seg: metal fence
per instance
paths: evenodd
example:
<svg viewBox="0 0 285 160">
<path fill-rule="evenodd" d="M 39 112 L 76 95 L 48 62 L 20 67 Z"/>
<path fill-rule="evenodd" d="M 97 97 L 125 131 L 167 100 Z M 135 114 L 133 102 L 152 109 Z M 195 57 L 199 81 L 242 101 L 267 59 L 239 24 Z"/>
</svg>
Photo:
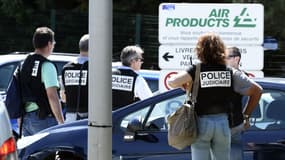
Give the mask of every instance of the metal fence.
<svg viewBox="0 0 285 160">
<path fill-rule="evenodd" d="M 78 53 L 78 41 L 83 34 L 88 33 L 88 13 L 84 13 L 61 10 L 50 10 L 52 11 L 36 13 L 21 21 L 17 21 L 13 18 L 7 17 L 0 13 L 1 23 L 0 28 L 1 32 L 0 37 L 0 53 L 2 54 L 17 51 L 33 51 L 32 40 L 32 35 L 36 27 L 43 26 L 50 26 L 55 32 L 56 46 L 54 51 L 59 52 Z M 113 54 L 113 60 L 119 60 L 119 56 L 122 48 L 127 45 L 132 45 L 136 44 L 141 46 L 145 51 L 144 55 L 145 59 L 144 68 L 153 68 L 158 69 L 157 63 L 158 47 L 158 17 L 156 16 L 134 14 L 118 13 L 113 13 L 113 46 L 109 45 L 113 48 L 113 53 L 104 53 L 107 54 Z"/>
</svg>

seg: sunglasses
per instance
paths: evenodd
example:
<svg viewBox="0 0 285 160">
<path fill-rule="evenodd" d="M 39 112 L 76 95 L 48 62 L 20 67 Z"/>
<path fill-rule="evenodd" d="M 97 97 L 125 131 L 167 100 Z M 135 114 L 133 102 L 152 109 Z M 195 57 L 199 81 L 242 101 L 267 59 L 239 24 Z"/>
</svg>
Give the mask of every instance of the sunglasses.
<svg viewBox="0 0 285 160">
<path fill-rule="evenodd" d="M 238 55 L 229 55 L 225 58 L 228 59 L 235 57 L 238 57 Z"/>
<path fill-rule="evenodd" d="M 144 61 L 144 58 L 137 58 L 134 60 L 142 62 Z"/>
</svg>

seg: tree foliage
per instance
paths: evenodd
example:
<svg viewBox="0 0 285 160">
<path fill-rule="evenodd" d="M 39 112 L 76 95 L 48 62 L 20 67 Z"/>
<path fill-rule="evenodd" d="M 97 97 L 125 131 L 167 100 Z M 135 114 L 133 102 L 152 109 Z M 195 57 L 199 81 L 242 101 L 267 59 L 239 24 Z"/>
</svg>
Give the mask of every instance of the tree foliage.
<svg viewBox="0 0 285 160">
<path fill-rule="evenodd" d="M 285 39 L 285 31 L 284 29 L 285 25 L 283 20 L 285 13 L 285 1 L 283 0 L 275 0 L 273 1 L 263 0 L 264 7 L 265 13 L 264 19 L 265 25 L 265 35 L 269 35 L 274 37 L 282 41 L 284 41 Z"/>
<path fill-rule="evenodd" d="M 123 13 L 150 15 L 157 16 L 158 14 L 158 7 L 160 3 L 174 2 L 195 3 L 257 3 L 262 3 L 264 6 L 264 35 L 269 36 L 275 37 L 280 41 L 285 41 L 285 33 L 283 19 L 283 15 L 285 15 L 285 0 L 276 0 L 272 1 L 268 0 L 113 0 L 113 10 L 114 14 Z M 51 9 L 62 10 L 68 10 L 74 12 L 80 12 L 84 14 L 88 15 L 88 0 L 0 0 L 0 12 L 2 16 L 6 16 L 14 19 L 17 23 L 22 25 L 27 28 L 27 33 L 33 30 L 35 26 L 31 22 L 35 21 L 31 17 L 38 15 L 44 12 L 50 12 Z M 45 21 L 49 22 L 50 18 L 48 17 Z M 39 26 L 43 22 L 38 22 L 37 22 Z"/>
</svg>

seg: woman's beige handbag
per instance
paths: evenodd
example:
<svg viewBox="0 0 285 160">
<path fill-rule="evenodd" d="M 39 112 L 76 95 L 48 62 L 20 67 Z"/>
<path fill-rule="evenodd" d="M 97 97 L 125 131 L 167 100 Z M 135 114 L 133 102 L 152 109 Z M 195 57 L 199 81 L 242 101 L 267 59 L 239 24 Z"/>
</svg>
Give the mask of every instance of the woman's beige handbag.
<svg viewBox="0 0 285 160">
<path fill-rule="evenodd" d="M 193 92 L 191 96 L 190 97 L 190 93 L 187 93 L 187 97 L 185 103 L 181 105 L 178 109 L 167 118 L 168 124 L 168 144 L 173 147 L 177 149 L 181 150 L 195 142 L 195 141 L 197 137 L 197 116 L 195 110 L 195 106 L 197 93 L 198 91 L 199 83 L 200 63 L 195 66 L 197 67 L 195 73 L 195 79 L 193 85 Z M 187 99 L 190 99 L 191 103 L 192 104 L 187 104 Z"/>
</svg>

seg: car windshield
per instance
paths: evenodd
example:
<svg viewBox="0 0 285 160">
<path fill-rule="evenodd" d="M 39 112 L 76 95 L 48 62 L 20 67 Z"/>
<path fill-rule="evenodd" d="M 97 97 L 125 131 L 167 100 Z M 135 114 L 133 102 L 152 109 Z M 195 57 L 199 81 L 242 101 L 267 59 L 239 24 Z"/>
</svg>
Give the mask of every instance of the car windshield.
<svg viewBox="0 0 285 160">
<path fill-rule="evenodd" d="M 10 80 L 15 69 L 17 64 L 15 63 L 8 63 L 10 64 L 1 65 L 0 68 L 0 76 L 1 74 L 0 83 L 0 91 L 2 92 L 6 91 L 6 90 L 8 87 Z"/>
</svg>

